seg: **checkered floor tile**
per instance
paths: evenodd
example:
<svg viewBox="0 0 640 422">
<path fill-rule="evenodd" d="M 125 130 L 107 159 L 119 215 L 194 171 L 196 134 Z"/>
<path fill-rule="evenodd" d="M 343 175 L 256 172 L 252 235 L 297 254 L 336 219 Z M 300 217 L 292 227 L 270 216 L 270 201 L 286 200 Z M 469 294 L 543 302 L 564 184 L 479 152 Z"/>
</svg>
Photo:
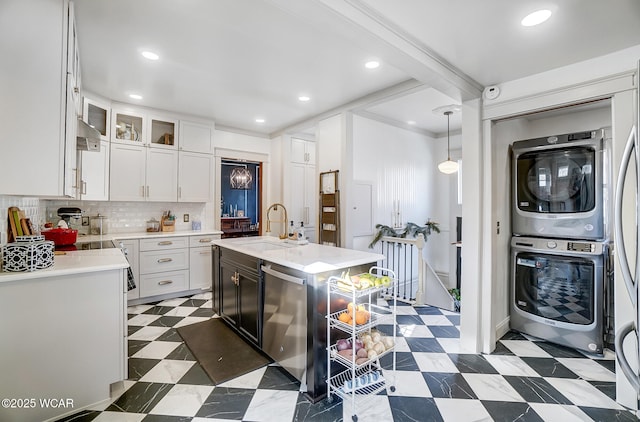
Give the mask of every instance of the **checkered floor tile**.
<svg viewBox="0 0 640 422">
<path fill-rule="evenodd" d="M 205 293 L 196 296 L 167 300 L 159 303 L 129 307 L 128 334 L 129 375 L 124 393 L 102 408 L 83 411 L 60 421 L 229 421 L 233 420 L 274 422 L 351 420 L 354 409 L 360 421 L 596 421 L 637 421 L 635 415 L 615 402 L 614 355 L 608 351 L 603 358 L 595 358 L 565 347 L 537 340 L 512 331 L 499 340 L 495 352 L 489 355 L 463 354 L 459 346 L 459 314 L 430 307 L 414 307 L 398 304 L 397 320 L 396 371 L 386 370 L 382 373 L 395 387 L 373 398 L 357 397 L 356 401 L 324 400 L 312 405 L 300 392 L 300 384 L 275 363 L 215 386 L 197 362 L 176 331 L 177 327 L 206 320 L 215 316 L 211 308 L 211 294 Z M 391 354 L 380 359 L 384 367 L 391 368 Z M 378 327 L 384 333 L 393 333 L 393 325 Z"/>
</svg>

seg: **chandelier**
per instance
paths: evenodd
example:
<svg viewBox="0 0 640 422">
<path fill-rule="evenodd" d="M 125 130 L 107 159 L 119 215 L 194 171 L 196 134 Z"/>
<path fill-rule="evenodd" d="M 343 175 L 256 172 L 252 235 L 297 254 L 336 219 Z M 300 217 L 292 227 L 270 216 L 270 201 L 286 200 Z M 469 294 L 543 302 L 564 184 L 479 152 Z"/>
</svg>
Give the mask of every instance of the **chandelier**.
<svg viewBox="0 0 640 422">
<path fill-rule="evenodd" d="M 245 167 L 234 167 L 231 172 L 230 177 L 230 185 L 231 189 L 241 189 L 246 190 L 251 189 L 251 185 L 253 178 L 251 172 Z"/>
</svg>

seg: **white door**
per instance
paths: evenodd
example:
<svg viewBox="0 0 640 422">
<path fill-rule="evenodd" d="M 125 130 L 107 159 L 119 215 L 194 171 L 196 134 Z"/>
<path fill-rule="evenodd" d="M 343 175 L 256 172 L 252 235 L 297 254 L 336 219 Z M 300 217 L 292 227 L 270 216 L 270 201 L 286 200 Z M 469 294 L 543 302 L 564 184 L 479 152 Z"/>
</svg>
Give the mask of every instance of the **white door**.
<svg viewBox="0 0 640 422">
<path fill-rule="evenodd" d="M 213 155 L 188 152 L 181 151 L 179 155 L 178 198 L 178 202 L 208 202 L 212 201 L 213 191 Z"/>
<path fill-rule="evenodd" d="M 149 148 L 147 152 L 146 171 L 146 178 L 147 184 L 146 195 L 148 201 L 158 201 L 173 202 L 177 201 L 178 171 L 178 155 L 177 151 Z"/>
</svg>

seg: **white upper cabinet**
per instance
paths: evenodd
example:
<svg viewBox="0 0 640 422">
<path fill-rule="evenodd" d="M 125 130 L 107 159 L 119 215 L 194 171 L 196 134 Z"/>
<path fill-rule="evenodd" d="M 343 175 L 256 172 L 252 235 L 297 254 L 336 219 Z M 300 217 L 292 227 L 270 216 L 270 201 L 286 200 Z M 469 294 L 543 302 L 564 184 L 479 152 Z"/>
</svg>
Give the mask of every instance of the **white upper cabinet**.
<svg viewBox="0 0 640 422">
<path fill-rule="evenodd" d="M 212 201 L 213 193 L 213 156 L 209 154 L 205 154 L 179 151 L 178 202 L 208 202 Z"/>
<path fill-rule="evenodd" d="M 66 195 L 72 196 L 75 184 L 75 132 L 77 128 L 75 93 L 68 93 L 67 86 L 79 88 L 79 73 L 74 74 L 72 80 L 68 81 L 67 72 L 74 73 L 80 70 L 67 69 L 68 45 L 76 45 L 75 39 L 68 42 L 69 20 L 69 1 L 33 0 L 2 0 L 0 10 L 0 36 L 4 41 L 0 43 L 0 56 L 3 64 L 0 68 L 0 125 L 3 139 L 0 157 L 0 191 L 4 195 L 16 195 L 60 197 Z M 28 174 L 32 169 L 37 169 L 37 176 Z M 75 50 L 69 54 L 75 55 Z"/>
<path fill-rule="evenodd" d="M 146 183 L 147 187 L 146 198 L 147 201 L 155 201 L 174 202 L 177 200 L 178 172 L 178 152 L 167 150 L 150 148 L 147 152 L 146 175 Z"/>
<path fill-rule="evenodd" d="M 213 132 L 214 128 L 213 124 L 206 124 L 180 120 L 179 139 L 179 149 L 182 151 L 196 152 L 209 154 L 213 154 Z"/>
<path fill-rule="evenodd" d="M 133 108 L 114 106 L 111 111 L 111 142 L 135 145 L 143 145 L 148 143 L 147 119 L 144 113 Z"/>
<path fill-rule="evenodd" d="M 316 146 L 315 142 L 297 138 L 291 138 L 291 162 L 315 165 L 316 161 Z"/>
<path fill-rule="evenodd" d="M 177 140 L 178 120 L 169 116 L 154 115 L 150 114 L 148 119 L 150 123 L 148 128 L 149 134 L 147 137 L 149 144 L 149 146 L 170 149 L 177 149 Z"/>
<path fill-rule="evenodd" d="M 78 186 L 80 200 L 85 200 L 104 201 L 109 199 L 109 172 L 110 150 L 109 142 L 105 141 L 100 141 L 100 152 L 90 151 L 80 151 L 81 157 L 80 159 L 81 179 Z"/>
<path fill-rule="evenodd" d="M 85 97 L 84 100 L 83 111 L 82 115 L 85 122 L 99 132 L 102 141 L 109 141 L 110 137 L 110 105 L 100 101 Z"/>
</svg>

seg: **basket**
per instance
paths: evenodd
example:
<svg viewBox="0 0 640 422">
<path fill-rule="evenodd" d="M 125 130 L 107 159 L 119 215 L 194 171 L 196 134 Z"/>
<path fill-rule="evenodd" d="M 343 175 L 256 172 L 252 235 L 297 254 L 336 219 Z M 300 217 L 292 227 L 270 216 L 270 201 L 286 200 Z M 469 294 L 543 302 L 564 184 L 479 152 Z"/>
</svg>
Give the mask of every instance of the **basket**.
<svg viewBox="0 0 640 422">
<path fill-rule="evenodd" d="M 16 242 L 7 244 L 4 248 L 2 256 L 3 266 L 3 270 L 9 272 L 15 272 L 34 271 L 51 267 L 54 262 L 54 242 L 45 240 L 44 236 L 38 235 L 32 236 L 17 236 Z"/>
</svg>

